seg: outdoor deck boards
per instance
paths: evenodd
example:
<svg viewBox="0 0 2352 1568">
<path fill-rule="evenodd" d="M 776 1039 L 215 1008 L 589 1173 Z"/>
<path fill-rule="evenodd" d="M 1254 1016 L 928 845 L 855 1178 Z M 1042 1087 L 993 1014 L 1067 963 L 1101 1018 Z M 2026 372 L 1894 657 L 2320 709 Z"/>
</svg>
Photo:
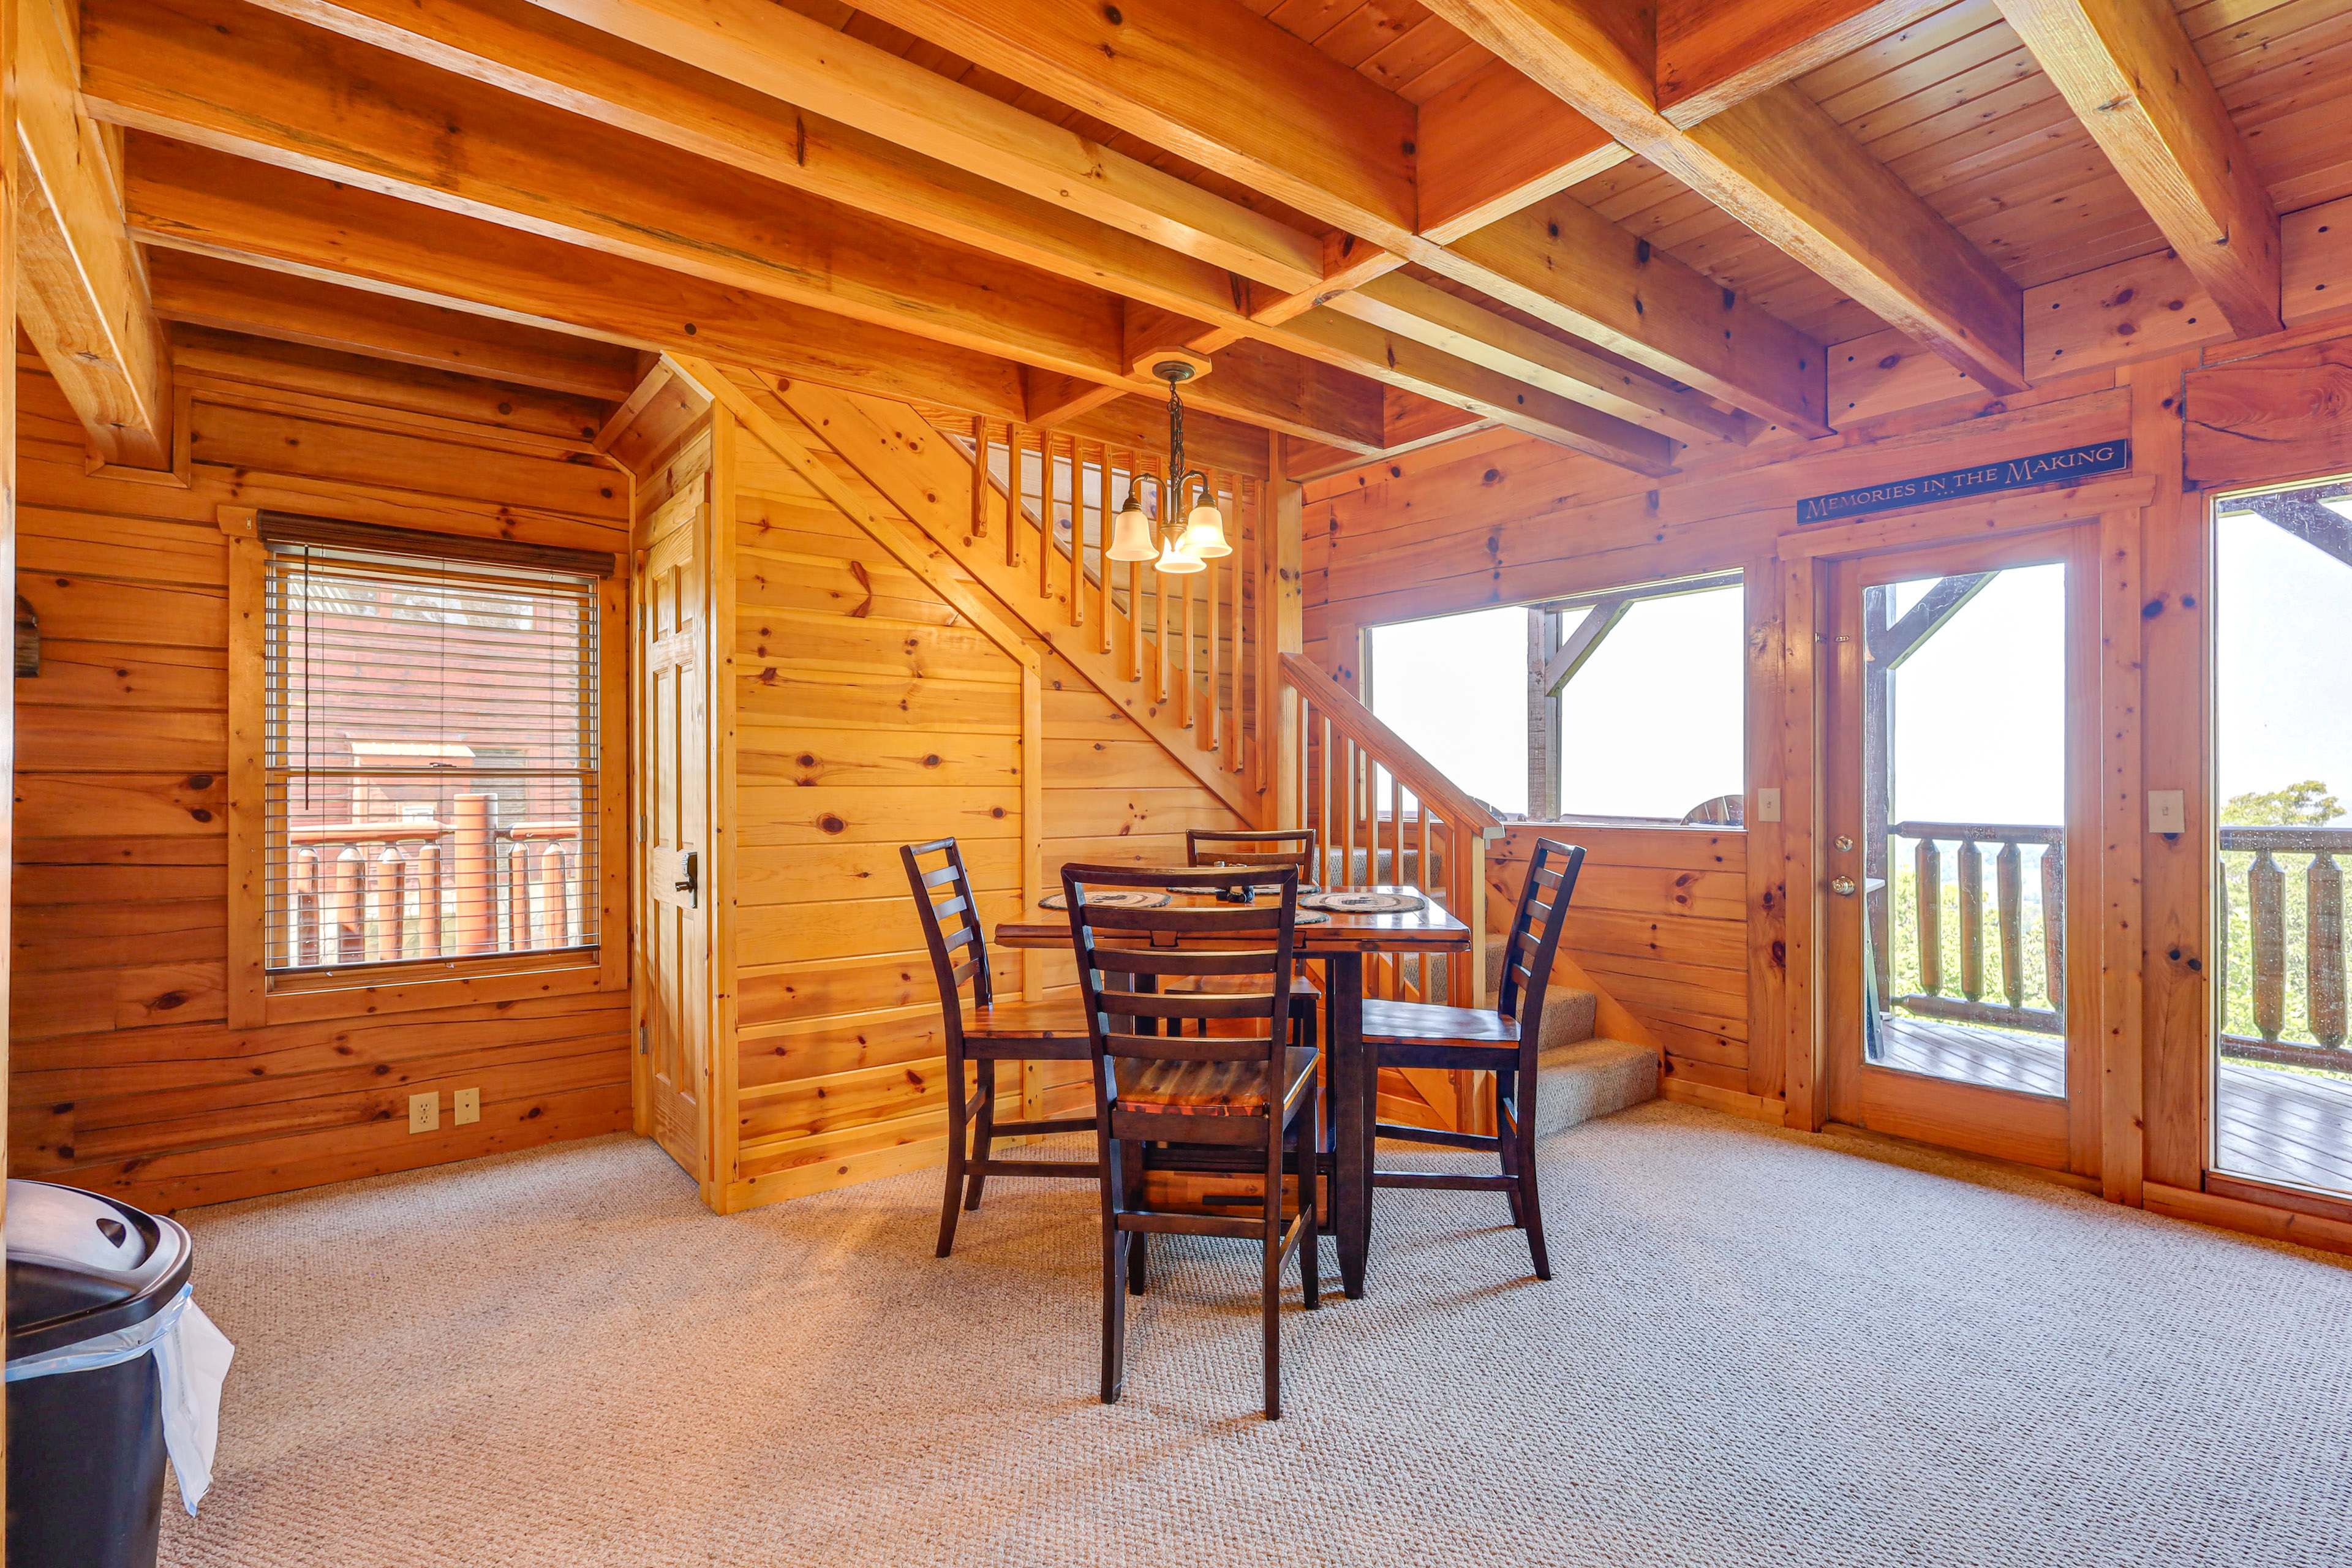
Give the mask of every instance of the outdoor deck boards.
<svg viewBox="0 0 2352 1568">
<path fill-rule="evenodd" d="M 2352 1194 L 2352 1074 L 2328 1075 L 2237 1060 L 2224 1060 L 2219 1077 L 2217 1169 L 2231 1175 Z M 1898 1016 L 1888 1017 L 1882 1037 L 1882 1065 L 1994 1087 L 2053 1095 L 2063 1093 L 2064 1047 L 2055 1038 L 1985 1026 Z"/>
</svg>

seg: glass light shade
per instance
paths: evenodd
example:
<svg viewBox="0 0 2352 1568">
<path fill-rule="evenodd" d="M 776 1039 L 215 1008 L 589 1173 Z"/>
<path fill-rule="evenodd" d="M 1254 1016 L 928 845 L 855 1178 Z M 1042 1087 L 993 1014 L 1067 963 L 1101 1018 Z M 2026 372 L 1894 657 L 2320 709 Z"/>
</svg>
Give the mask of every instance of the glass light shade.
<svg viewBox="0 0 2352 1568">
<path fill-rule="evenodd" d="M 1205 572 L 1205 563 L 1191 548 L 1186 537 L 1181 534 L 1164 541 L 1154 567 L 1160 574 L 1178 575 Z"/>
<path fill-rule="evenodd" d="M 1131 505 L 1115 516 L 1113 540 L 1105 558 L 1117 562 L 1144 562 L 1153 560 L 1159 552 L 1148 518 L 1139 506 Z"/>
<path fill-rule="evenodd" d="M 1234 552 L 1224 535 L 1221 512 L 1213 505 L 1204 504 L 1194 507 L 1190 513 L 1181 542 L 1194 555 L 1204 560 L 1230 555 Z"/>
</svg>

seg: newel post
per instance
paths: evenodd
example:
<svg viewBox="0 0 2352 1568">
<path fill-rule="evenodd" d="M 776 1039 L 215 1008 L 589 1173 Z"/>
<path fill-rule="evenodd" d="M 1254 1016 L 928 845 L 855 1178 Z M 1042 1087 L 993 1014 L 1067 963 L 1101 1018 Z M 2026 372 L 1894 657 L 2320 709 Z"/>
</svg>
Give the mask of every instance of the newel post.
<svg viewBox="0 0 2352 1568">
<path fill-rule="evenodd" d="M 1269 829 L 1301 826 L 1303 748 L 1298 707 L 1281 669 L 1284 655 L 1303 652 L 1303 488 L 1283 475 L 1283 437 L 1269 432 L 1267 478 L 1258 520 L 1262 536 L 1256 554 L 1255 729 L 1259 738 L 1256 825 Z"/>
</svg>

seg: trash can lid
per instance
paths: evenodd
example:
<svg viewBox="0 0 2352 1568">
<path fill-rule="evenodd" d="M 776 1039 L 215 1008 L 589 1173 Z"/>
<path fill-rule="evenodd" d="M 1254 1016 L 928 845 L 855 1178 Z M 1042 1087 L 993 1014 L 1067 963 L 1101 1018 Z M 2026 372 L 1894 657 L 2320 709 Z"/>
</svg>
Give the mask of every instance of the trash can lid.
<svg viewBox="0 0 2352 1568">
<path fill-rule="evenodd" d="M 174 1222 L 96 1194 L 36 1180 L 7 1181 L 5 1312 L 9 1358 L 14 1361 L 130 1327 L 163 1310 L 187 1280 L 192 1262 L 192 1245 L 185 1230 Z"/>
</svg>

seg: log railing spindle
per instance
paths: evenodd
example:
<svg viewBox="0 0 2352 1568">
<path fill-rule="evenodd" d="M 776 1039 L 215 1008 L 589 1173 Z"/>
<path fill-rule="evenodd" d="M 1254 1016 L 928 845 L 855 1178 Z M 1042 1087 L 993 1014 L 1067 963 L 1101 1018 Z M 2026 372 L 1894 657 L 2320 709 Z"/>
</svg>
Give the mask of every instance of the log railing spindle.
<svg viewBox="0 0 2352 1568">
<path fill-rule="evenodd" d="M 1983 895 L 1981 854 L 1974 840 L 1962 840 L 1958 849 L 1958 896 L 1960 928 L 1961 989 L 1963 996 L 1971 1003 L 1981 1000 L 1983 994 Z"/>
</svg>

